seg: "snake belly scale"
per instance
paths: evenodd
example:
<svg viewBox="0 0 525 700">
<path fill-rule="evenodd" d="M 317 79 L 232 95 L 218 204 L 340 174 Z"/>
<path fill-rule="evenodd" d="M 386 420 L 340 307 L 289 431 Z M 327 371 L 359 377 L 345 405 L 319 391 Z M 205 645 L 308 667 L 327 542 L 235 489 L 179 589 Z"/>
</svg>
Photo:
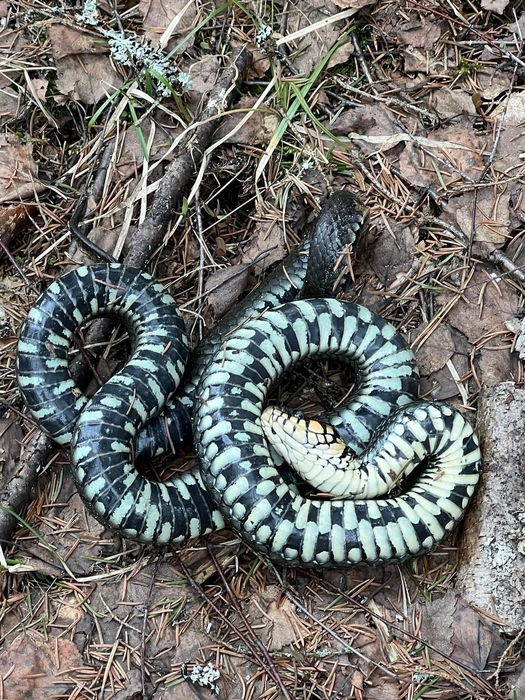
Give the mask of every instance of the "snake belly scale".
<svg viewBox="0 0 525 700">
<path fill-rule="evenodd" d="M 243 324 L 235 323 L 219 336 L 191 381 L 193 394 L 181 397 L 186 409 L 193 402 L 193 435 L 201 466 L 161 485 L 139 474 L 133 464 L 134 443 L 165 406 L 181 380 L 187 353 L 184 325 L 172 300 L 150 276 L 118 265 L 95 265 L 70 272 L 52 284 L 33 307 L 21 332 L 17 358 L 18 382 L 26 404 L 41 428 L 62 445 L 70 445 L 73 475 L 81 496 L 101 522 L 131 538 L 155 544 L 178 543 L 229 525 L 257 550 L 278 563 L 317 567 L 401 561 L 428 551 L 459 522 L 477 483 L 480 457 L 475 434 L 460 414 L 441 404 L 417 402 L 417 371 L 413 355 L 391 325 L 361 306 L 330 299 L 288 302 L 274 309 L 261 310 L 259 301 L 248 307 Z M 335 357 L 354 366 L 358 389 L 342 410 L 327 417 L 340 435 L 356 435 L 352 449 L 367 462 L 366 436 L 376 432 L 382 461 L 406 459 L 408 454 L 428 464 L 406 492 L 376 499 L 321 500 L 304 497 L 282 479 L 272 460 L 260 422 L 268 390 L 286 370 L 307 358 Z M 131 361 L 87 402 L 69 374 L 67 358 L 74 331 L 89 318 L 110 313 L 126 323 L 135 349 Z M 350 219 L 343 217 L 344 225 L 355 230 L 361 219 L 352 211 Z M 327 218 L 349 202 L 336 197 Z M 440 458 L 455 452 L 463 457 L 443 463 Z M 298 291 L 305 279 L 301 272 Z"/>
</svg>

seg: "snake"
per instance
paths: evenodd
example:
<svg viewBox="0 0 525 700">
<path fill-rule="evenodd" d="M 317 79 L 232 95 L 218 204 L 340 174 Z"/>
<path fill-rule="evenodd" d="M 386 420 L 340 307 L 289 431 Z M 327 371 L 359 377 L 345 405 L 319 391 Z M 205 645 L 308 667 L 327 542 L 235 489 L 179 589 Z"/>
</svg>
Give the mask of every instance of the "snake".
<svg viewBox="0 0 525 700">
<path fill-rule="evenodd" d="M 270 560 L 283 565 L 320 568 L 401 562 L 429 551 L 459 524 L 479 479 L 480 453 L 476 434 L 462 415 L 447 405 L 417 400 L 418 374 L 414 356 L 394 327 L 366 308 L 343 300 L 316 296 L 333 293 L 337 271 L 320 275 L 313 262 L 324 245 L 338 258 L 346 242 L 353 246 L 360 233 L 363 218 L 352 196 L 342 190 L 327 201 L 308 240 L 227 318 L 187 363 L 188 345 L 183 321 L 173 299 L 151 275 L 117 264 L 97 264 L 72 270 L 53 282 L 32 307 L 22 328 L 17 349 L 17 379 L 23 399 L 38 425 L 60 445 L 69 447 L 74 481 L 84 502 L 102 523 L 128 538 L 157 545 L 178 544 L 225 527 L 233 528 L 247 544 Z M 334 358 L 352 367 L 357 387 L 341 408 L 324 416 L 328 428 L 319 428 L 319 433 L 331 431 L 344 440 L 350 458 L 340 470 L 363 472 L 382 485 L 373 498 L 361 486 L 346 498 L 336 497 L 325 469 L 334 470 L 334 457 L 322 466 L 321 493 L 313 495 L 285 477 L 276 460 L 278 439 L 264 432 L 262 417 L 269 392 L 285 372 L 306 360 Z M 134 348 L 127 364 L 88 401 L 69 373 L 68 357 L 76 331 L 87 321 L 101 315 L 115 316 L 125 324 Z M 166 482 L 156 482 L 135 469 L 135 456 L 155 454 L 187 431 L 189 423 L 200 465 Z M 267 423 L 286 425 L 284 432 L 298 434 L 281 412 Z M 404 492 L 399 483 L 407 473 L 411 482 Z M 296 298 L 306 293 L 314 298 Z"/>
</svg>

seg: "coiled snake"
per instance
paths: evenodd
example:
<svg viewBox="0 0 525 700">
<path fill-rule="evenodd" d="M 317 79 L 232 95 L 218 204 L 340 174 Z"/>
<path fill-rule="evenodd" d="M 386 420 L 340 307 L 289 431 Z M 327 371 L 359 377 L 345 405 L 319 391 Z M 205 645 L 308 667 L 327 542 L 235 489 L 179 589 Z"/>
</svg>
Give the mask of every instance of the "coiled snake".
<svg viewBox="0 0 525 700">
<path fill-rule="evenodd" d="M 361 562 L 377 563 L 396 562 L 427 552 L 453 529 L 461 518 L 478 481 L 480 455 L 476 436 L 461 415 L 445 405 L 417 401 L 418 377 L 414 357 L 394 328 L 364 307 L 330 298 L 292 301 L 307 283 L 313 296 L 329 294 L 339 273 L 311 274 L 312 262 L 325 244 L 336 259 L 345 243 L 353 244 L 361 226 L 361 216 L 349 194 L 340 191 L 323 208 L 311 238 L 253 295 L 213 333 L 210 341 L 195 356 L 181 395 L 167 412 L 162 410 L 181 380 L 188 353 L 184 325 L 171 297 L 149 275 L 117 265 L 95 265 L 71 271 L 53 283 L 32 308 L 20 334 L 17 357 L 18 381 L 24 400 L 39 426 L 61 445 L 70 445 L 72 472 L 80 494 L 98 519 L 128 537 L 157 544 L 178 543 L 229 525 L 257 550 L 276 562 L 304 566 L 346 566 Z M 336 499 L 303 497 L 296 485 L 284 482 L 262 431 L 261 416 L 268 392 L 284 372 L 307 358 L 335 357 L 353 366 L 358 387 L 343 409 L 326 417 L 336 434 L 345 438 L 350 473 L 361 476 L 352 498 Z M 87 319 L 108 314 L 123 319 L 135 347 L 129 363 L 87 402 L 69 374 L 68 355 L 74 333 Z M 192 406 L 193 436 L 201 466 L 166 483 L 157 483 L 139 474 L 133 465 L 135 448 L 142 456 L 159 452 L 189 429 Z M 330 460 L 302 475 L 320 490 L 334 491 L 334 461 Z M 298 434 L 278 413 L 268 418 L 269 432 Z M 400 477 L 413 471 L 407 492 L 397 493 Z M 313 425 L 322 443 L 332 443 Z"/>
</svg>

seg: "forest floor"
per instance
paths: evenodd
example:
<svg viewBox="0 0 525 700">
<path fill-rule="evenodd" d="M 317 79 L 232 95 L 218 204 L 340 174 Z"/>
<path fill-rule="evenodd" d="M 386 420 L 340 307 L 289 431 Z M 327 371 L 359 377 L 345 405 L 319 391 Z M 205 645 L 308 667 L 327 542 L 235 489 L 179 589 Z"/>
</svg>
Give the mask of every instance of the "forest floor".
<svg viewBox="0 0 525 700">
<path fill-rule="evenodd" d="M 211 120 L 218 127 L 184 185 L 174 214 L 147 266 L 181 305 L 193 345 L 225 309 L 295 245 L 330 192 L 349 188 L 369 212 L 366 239 L 353 266 L 355 282 L 345 294 L 393 322 L 414 349 L 422 377 L 422 394 L 451 403 L 475 423 L 479 392 L 502 381 L 523 381 L 511 321 L 522 313 L 525 115 L 522 3 L 491 0 L 478 3 L 350 0 L 286 0 L 282 2 L 149 0 L 97 3 L 99 11 L 43 0 L 0 0 L 0 120 L 0 239 L 3 245 L 0 267 L 1 429 L 3 488 L 8 496 L 39 433 L 24 409 L 15 378 L 16 341 L 21 324 L 38 295 L 59 273 L 90 258 L 80 251 L 68 227 L 81 194 L 88 198 L 81 222 L 90 239 L 120 261 L 131 249 L 182 143 L 199 128 L 201 114 L 239 47 L 246 47 L 251 59 L 246 75 L 229 83 L 231 105 Z M 462 529 L 428 556 L 397 566 L 314 572 L 276 571 L 227 530 L 179 550 L 160 551 L 123 540 L 103 528 L 84 508 L 67 469 L 68 454 L 52 450 L 27 480 L 29 501 L 13 535 L 4 535 L 0 579 L 0 698 L 179 699 L 199 697 L 388 700 L 525 698 L 522 637 L 505 635 L 505 620 L 467 604 L 455 584 Z M 323 370 L 295 376 L 289 394 L 305 411 L 331 400 Z M 107 345 L 96 369 L 102 379 L 112 374 L 120 359 L 121 338 Z M 196 461 L 190 445 L 183 454 L 159 461 L 158 470 L 166 477 Z"/>
</svg>

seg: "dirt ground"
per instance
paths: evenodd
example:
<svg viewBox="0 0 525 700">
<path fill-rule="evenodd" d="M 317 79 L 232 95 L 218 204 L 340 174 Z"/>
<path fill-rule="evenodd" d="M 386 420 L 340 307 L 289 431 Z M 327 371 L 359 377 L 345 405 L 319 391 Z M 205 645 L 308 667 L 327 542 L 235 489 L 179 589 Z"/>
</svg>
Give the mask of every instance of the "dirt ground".
<svg viewBox="0 0 525 700">
<path fill-rule="evenodd" d="M 399 566 L 315 572 L 277 570 L 262 561 L 228 530 L 181 549 L 156 550 L 123 540 L 88 515 L 67 470 L 67 454 L 50 446 L 26 413 L 17 388 L 14 367 L 18 331 L 39 292 L 68 267 L 92 259 L 70 231 L 72 218 L 92 241 L 115 258 L 147 267 L 179 302 L 194 345 L 217 318 L 295 245 L 330 192 L 349 188 L 369 212 L 366 240 L 352 265 L 355 281 L 345 294 L 394 323 L 414 349 L 422 376 L 422 394 L 453 404 L 474 423 L 480 392 L 502 381 L 522 382 L 522 367 L 514 347 L 523 313 L 524 157 L 525 72 L 523 3 L 491 0 L 479 3 L 347 0 L 287 0 L 280 2 L 151 0 L 89 3 L 0 0 L 0 201 L 0 329 L 2 490 L 0 528 L 0 699 L 43 698 L 125 700 L 186 698 L 383 700 L 525 698 L 523 634 L 505 634 L 505 621 L 466 602 L 455 584 L 462 529 L 428 556 Z M 336 401 L 338 379 L 315 367 L 294 377 L 282 396 L 306 411 Z M 102 382 L 122 362 L 123 338 L 115 334 L 95 361 Z M 195 461 L 192 445 L 154 465 L 165 478 Z"/>
</svg>

